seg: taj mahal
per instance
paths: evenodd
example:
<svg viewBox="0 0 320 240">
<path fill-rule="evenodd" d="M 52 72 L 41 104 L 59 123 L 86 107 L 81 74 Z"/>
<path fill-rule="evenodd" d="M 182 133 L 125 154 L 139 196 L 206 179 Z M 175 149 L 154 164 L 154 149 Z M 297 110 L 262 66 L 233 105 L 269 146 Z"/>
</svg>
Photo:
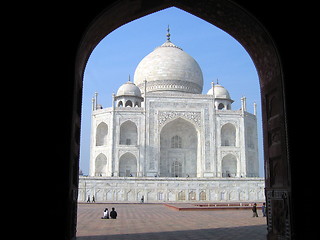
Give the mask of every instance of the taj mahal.
<svg viewBox="0 0 320 240">
<path fill-rule="evenodd" d="M 227 89 L 217 83 L 213 83 L 209 86 L 204 86 L 202 71 L 196 60 L 179 47 L 172 43 L 168 29 L 166 41 L 142 59 L 136 68 L 133 79 L 124 83 L 112 97 L 112 106 L 104 108 L 99 102 L 97 92 L 92 101 L 90 163 L 89 176 L 79 176 L 78 201 L 82 202 L 93 196 L 96 202 L 139 202 L 143 196 L 145 202 L 233 202 L 264 201 L 264 178 L 259 178 L 259 167 L 256 107 L 255 103 L 253 114 L 247 111 L 246 97 L 241 97 L 241 109 L 232 109 L 233 99 Z M 203 94 L 204 87 L 208 89 Z"/>
</svg>

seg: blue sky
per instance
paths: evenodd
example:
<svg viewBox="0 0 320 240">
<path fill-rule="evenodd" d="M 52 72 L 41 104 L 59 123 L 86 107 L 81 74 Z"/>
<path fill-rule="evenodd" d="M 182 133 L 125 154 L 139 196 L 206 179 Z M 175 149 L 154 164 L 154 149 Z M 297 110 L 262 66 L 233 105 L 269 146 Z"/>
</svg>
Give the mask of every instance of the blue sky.
<svg viewBox="0 0 320 240">
<path fill-rule="evenodd" d="M 80 169 L 87 175 L 89 171 L 91 112 L 91 102 L 94 92 L 98 92 L 98 102 L 104 107 L 111 107 L 112 93 L 116 93 L 119 87 L 128 80 L 128 75 L 133 80 L 135 68 L 144 57 L 166 41 L 167 26 L 170 25 L 171 41 L 193 57 L 199 64 L 203 73 L 204 81 L 203 94 L 207 93 L 211 86 L 211 82 L 219 79 L 219 83 L 228 90 L 233 100 L 232 109 L 239 109 L 241 104 L 240 97 L 247 96 L 247 110 L 253 114 L 253 103 L 256 102 L 258 107 L 258 136 L 260 168 L 260 176 L 263 176 L 263 156 L 262 133 L 261 106 L 260 88 L 256 69 L 250 57 L 243 47 L 230 35 L 211 24 L 182 10 L 175 8 L 169 8 L 136 20 L 124 25 L 107 35 L 97 46 L 92 53 L 85 68 L 83 92 L 80 155 Z"/>
</svg>

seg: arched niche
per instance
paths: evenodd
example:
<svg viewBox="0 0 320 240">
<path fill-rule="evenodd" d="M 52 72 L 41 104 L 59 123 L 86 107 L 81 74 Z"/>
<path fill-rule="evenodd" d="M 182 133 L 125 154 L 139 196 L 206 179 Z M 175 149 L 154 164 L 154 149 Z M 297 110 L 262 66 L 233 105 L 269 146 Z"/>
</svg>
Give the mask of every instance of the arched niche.
<svg viewBox="0 0 320 240">
<path fill-rule="evenodd" d="M 138 140 L 138 136 L 137 127 L 135 123 L 129 120 L 121 124 L 120 129 L 120 145 L 137 145 Z"/>
<path fill-rule="evenodd" d="M 107 164 L 107 157 L 103 154 L 101 153 L 96 157 L 95 162 L 95 176 L 106 176 Z"/>
<path fill-rule="evenodd" d="M 96 133 L 96 146 L 102 146 L 107 144 L 108 127 L 108 125 L 106 123 L 102 122 L 97 126 Z"/>
<path fill-rule="evenodd" d="M 120 157 L 119 162 L 119 176 L 122 177 L 133 177 L 137 176 L 137 160 L 134 154 L 127 152 Z"/>
<path fill-rule="evenodd" d="M 197 167 L 198 138 L 198 134 L 196 129 L 194 125 L 188 121 L 179 117 L 167 123 L 162 127 L 160 134 L 160 176 L 163 177 L 187 177 L 185 176 L 196 177 L 197 175 Z"/>
</svg>

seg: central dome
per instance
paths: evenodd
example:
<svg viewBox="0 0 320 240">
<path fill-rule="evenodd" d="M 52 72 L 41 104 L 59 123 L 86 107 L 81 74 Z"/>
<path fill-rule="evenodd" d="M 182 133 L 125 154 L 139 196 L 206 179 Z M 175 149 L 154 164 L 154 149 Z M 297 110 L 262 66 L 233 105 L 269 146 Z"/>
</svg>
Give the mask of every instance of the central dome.
<svg viewBox="0 0 320 240">
<path fill-rule="evenodd" d="M 168 39 L 165 43 L 143 58 L 136 68 L 134 76 L 134 82 L 144 93 L 144 82 L 147 81 L 146 88 L 147 86 L 147 92 L 160 92 L 169 91 L 191 93 L 201 94 L 203 87 L 203 77 L 201 69 L 197 62 L 189 55 L 180 48 L 173 44 L 168 37 Z"/>
</svg>

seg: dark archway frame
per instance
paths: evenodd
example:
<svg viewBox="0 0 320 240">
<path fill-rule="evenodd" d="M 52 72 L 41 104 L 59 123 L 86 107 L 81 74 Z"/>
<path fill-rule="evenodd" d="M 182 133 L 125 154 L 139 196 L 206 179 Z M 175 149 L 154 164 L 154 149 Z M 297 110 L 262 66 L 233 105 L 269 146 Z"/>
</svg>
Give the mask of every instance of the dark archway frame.
<svg viewBox="0 0 320 240">
<path fill-rule="evenodd" d="M 292 224 L 291 181 L 288 148 L 288 141 L 284 84 L 284 79 L 279 54 L 271 36 L 257 19 L 234 2 L 225 0 L 200 0 L 196 1 L 186 0 L 157 0 L 153 1 L 143 0 L 120 0 L 103 11 L 91 24 L 84 35 L 78 50 L 75 66 L 75 79 L 72 136 L 71 142 L 73 147 L 71 157 L 72 169 L 70 183 L 71 209 L 68 215 L 70 219 L 71 238 L 75 238 L 76 226 L 76 213 L 78 178 L 79 140 L 83 75 L 86 63 L 91 53 L 98 43 L 108 34 L 119 27 L 131 21 L 160 10 L 170 7 L 176 7 L 186 11 L 222 29 L 239 41 L 249 54 L 255 64 L 259 77 L 261 90 L 264 146 L 266 187 L 265 191 L 267 200 L 268 239 L 274 239 L 280 236 L 290 240 L 294 234 Z"/>
</svg>

